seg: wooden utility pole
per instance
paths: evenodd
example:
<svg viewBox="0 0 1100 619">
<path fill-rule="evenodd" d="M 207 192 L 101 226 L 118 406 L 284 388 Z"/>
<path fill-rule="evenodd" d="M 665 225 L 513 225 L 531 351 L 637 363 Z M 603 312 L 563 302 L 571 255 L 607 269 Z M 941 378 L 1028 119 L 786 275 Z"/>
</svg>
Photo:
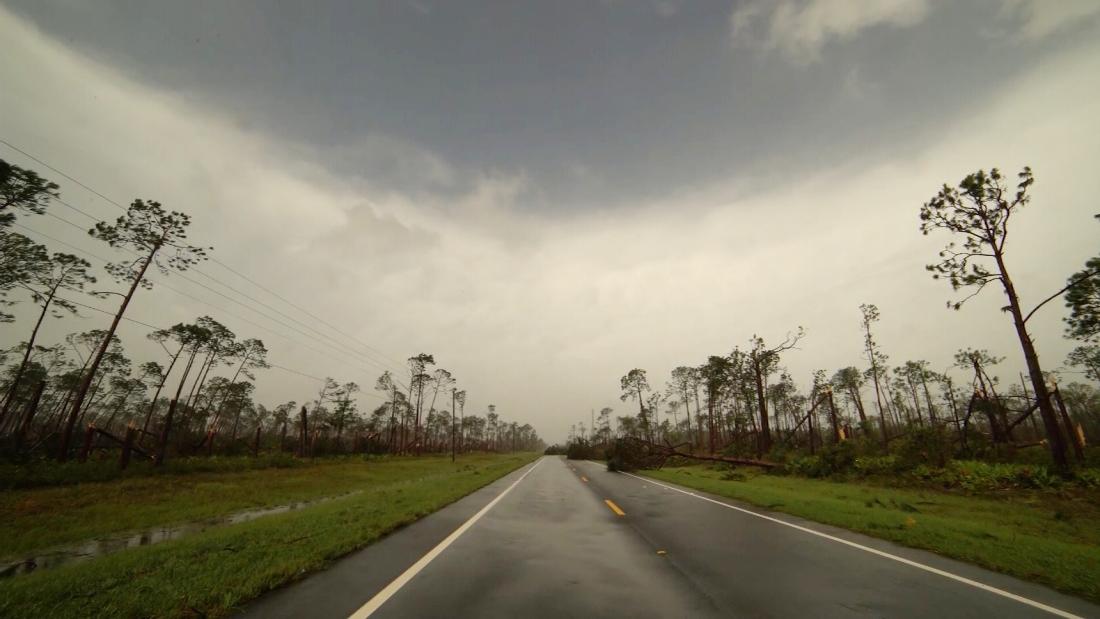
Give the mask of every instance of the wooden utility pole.
<svg viewBox="0 0 1100 619">
<path fill-rule="evenodd" d="M 452 403 L 451 436 L 452 458 L 452 463 L 456 463 L 456 437 L 455 414 L 456 388 L 452 387 Z"/>
</svg>

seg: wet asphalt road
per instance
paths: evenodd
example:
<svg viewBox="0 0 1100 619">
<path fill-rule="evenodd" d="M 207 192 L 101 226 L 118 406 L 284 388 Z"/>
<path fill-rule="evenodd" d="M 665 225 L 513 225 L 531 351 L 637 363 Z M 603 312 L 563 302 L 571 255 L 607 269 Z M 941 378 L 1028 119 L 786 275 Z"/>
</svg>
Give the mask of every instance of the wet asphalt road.
<svg viewBox="0 0 1100 619">
<path fill-rule="evenodd" d="M 338 562 L 330 569 L 261 598 L 244 610 L 245 617 L 348 617 L 527 472 L 527 476 L 369 616 L 377 619 L 404 617 L 986 617 L 1055 617 L 1060 615 L 928 571 L 631 476 L 606 472 L 600 464 L 545 457 L 448 507 Z M 719 500 L 773 518 L 817 531 L 984 584 L 1073 615 L 1100 618 L 1100 608 L 1051 590 L 937 556 L 791 517 Z M 625 515 L 616 515 L 604 499 L 610 499 Z"/>
</svg>

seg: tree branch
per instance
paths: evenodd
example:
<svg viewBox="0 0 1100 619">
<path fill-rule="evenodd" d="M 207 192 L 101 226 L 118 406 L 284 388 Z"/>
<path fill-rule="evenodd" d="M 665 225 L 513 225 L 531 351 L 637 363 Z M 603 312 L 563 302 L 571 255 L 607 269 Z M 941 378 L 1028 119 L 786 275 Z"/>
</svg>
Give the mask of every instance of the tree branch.
<svg viewBox="0 0 1100 619">
<path fill-rule="evenodd" d="M 1080 277 L 1072 280 L 1064 287 L 1042 301 L 1031 310 L 1024 319 L 1025 324 L 1035 312 L 1047 303 L 1057 298 L 1079 284 L 1097 275 L 1100 275 L 1100 268 L 1087 273 Z"/>
</svg>

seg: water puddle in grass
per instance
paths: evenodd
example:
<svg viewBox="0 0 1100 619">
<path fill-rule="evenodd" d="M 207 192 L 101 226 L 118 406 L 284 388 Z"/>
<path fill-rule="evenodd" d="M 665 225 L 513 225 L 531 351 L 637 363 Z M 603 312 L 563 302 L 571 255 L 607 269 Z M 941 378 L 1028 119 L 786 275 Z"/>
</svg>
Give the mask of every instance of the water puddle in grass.
<svg viewBox="0 0 1100 619">
<path fill-rule="evenodd" d="M 0 579 L 85 561 L 131 548 L 151 545 L 188 536 L 211 528 L 247 522 L 267 516 L 289 512 L 356 495 L 363 491 L 355 491 L 350 493 L 322 498 L 236 512 L 222 517 L 170 526 L 152 528 L 138 532 L 130 532 L 108 536 L 37 552 L 31 557 L 18 561 L 0 564 Z"/>
</svg>

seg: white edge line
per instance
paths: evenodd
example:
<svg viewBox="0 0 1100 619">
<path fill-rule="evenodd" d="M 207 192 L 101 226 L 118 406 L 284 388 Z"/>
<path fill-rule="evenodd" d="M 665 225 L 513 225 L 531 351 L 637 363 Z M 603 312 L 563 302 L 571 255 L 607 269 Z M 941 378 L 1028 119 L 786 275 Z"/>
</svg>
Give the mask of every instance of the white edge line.
<svg viewBox="0 0 1100 619">
<path fill-rule="evenodd" d="M 659 482 L 626 472 L 620 472 L 624 475 L 724 507 L 833 541 L 885 558 L 929 572 L 1018 602 L 1066 619 L 1084 619 L 1083 617 L 1058 609 L 1034 600 L 952 573 L 841 538 L 765 515 Z"/>
<path fill-rule="evenodd" d="M 525 472 L 495 498 L 438 544 L 357 610 L 349 616 L 349 619 L 365 619 L 369 617 L 465 532 L 470 528 L 500 501 L 542 462 L 541 457 Z"/>
</svg>

